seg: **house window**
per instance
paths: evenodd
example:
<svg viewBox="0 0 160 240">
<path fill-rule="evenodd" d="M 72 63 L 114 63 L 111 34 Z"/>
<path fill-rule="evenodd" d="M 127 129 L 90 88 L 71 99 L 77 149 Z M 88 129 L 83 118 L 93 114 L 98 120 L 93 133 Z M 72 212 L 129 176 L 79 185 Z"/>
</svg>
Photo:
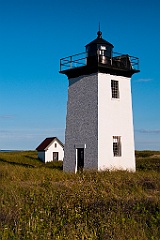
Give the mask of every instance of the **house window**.
<svg viewBox="0 0 160 240">
<path fill-rule="evenodd" d="M 55 143 L 55 148 L 57 148 L 57 143 Z"/>
<path fill-rule="evenodd" d="M 119 136 L 113 136 L 113 155 L 116 157 L 121 156 L 121 137 Z"/>
<path fill-rule="evenodd" d="M 111 80 L 111 86 L 112 94 L 112 98 L 119 98 L 119 82 L 115 80 Z"/>
</svg>

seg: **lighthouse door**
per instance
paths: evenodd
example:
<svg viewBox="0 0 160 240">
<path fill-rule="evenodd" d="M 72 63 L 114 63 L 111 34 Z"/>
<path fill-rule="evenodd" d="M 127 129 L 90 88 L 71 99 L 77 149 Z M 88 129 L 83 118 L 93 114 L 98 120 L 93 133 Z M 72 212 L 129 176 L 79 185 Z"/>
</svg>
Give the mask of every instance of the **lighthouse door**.
<svg viewBox="0 0 160 240">
<path fill-rule="evenodd" d="M 77 169 L 78 171 L 81 170 L 79 171 L 83 170 L 84 166 L 84 148 L 78 148 L 77 151 Z"/>
</svg>

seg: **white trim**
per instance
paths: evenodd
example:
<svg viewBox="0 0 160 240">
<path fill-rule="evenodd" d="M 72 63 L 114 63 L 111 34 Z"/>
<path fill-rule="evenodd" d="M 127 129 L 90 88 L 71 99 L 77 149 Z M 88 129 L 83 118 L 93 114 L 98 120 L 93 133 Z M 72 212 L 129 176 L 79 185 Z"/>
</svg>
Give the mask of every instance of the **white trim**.
<svg viewBox="0 0 160 240">
<path fill-rule="evenodd" d="M 78 160 L 77 153 L 78 151 L 76 147 L 75 151 L 76 149 L 75 154 L 76 154 L 75 157 L 75 173 L 77 173 Z"/>
<path fill-rule="evenodd" d="M 75 144 L 74 147 L 76 149 L 80 148 L 84 148 L 85 149 L 86 148 L 86 144 Z"/>
</svg>

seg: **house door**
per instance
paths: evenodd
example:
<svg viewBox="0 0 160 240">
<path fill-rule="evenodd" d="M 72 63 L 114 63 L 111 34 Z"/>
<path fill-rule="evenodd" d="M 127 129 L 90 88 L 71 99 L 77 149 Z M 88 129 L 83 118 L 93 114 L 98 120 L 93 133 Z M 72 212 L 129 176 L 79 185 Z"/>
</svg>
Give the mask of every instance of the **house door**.
<svg viewBox="0 0 160 240">
<path fill-rule="evenodd" d="M 78 148 L 77 151 L 77 171 L 82 170 L 83 170 L 84 166 L 84 148 Z"/>
<path fill-rule="evenodd" d="M 53 152 L 53 161 L 57 161 L 58 159 L 58 152 Z"/>
</svg>

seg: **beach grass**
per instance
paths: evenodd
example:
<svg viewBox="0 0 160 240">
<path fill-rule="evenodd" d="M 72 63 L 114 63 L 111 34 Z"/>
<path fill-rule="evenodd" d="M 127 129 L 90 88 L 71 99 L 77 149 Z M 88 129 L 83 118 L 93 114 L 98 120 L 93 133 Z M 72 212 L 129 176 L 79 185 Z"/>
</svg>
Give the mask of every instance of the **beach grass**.
<svg viewBox="0 0 160 240">
<path fill-rule="evenodd" d="M 91 239 L 140 240 L 160 240 L 160 156 L 160 152 L 150 151 L 136 151 L 137 167 L 137 171 L 133 173 L 125 171 L 106 171 L 100 172 L 92 171 L 88 171 L 77 174 L 67 174 L 62 171 L 63 162 L 54 162 L 46 164 L 42 163 L 37 157 L 37 151 L 21 151 L 23 152 L 4 153 L 0 153 L 0 239 L 5 240 L 11 239 L 20 240 L 22 239 L 29 240 L 72 239 Z"/>
</svg>

